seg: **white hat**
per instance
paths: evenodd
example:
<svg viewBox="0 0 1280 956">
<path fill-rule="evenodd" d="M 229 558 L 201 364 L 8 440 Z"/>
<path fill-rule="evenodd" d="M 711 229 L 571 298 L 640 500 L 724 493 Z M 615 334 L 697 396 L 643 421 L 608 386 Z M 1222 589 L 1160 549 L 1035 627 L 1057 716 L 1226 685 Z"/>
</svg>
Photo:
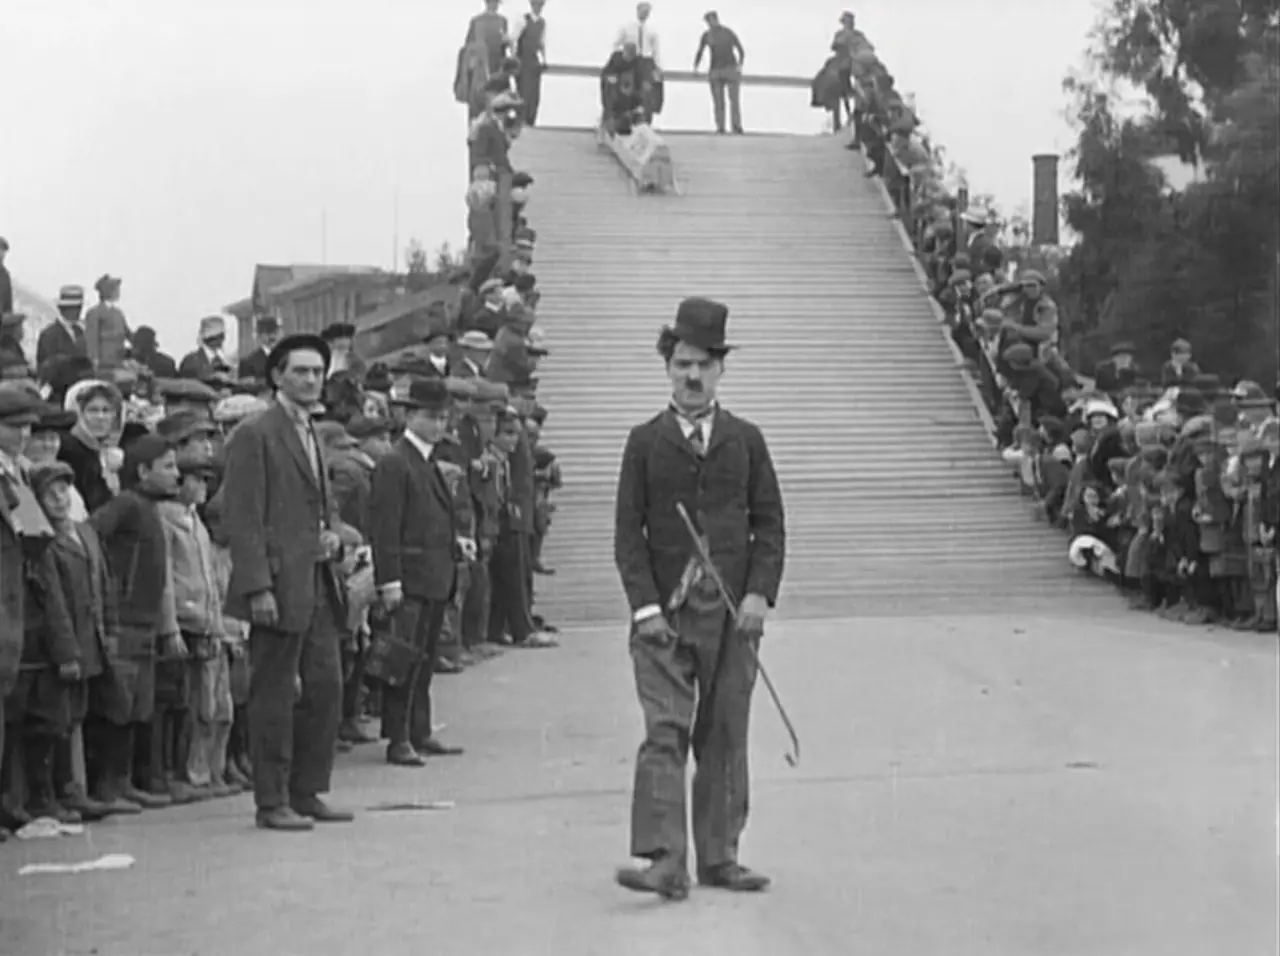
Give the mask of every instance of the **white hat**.
<svg viewBox="0 0 1280 956">
<path fill-rule="evenodd" d="M 481 330 L 472 330 L 465 333 L 459 338 L 457 343 L 460 348 L 478 351 L 490 351 L 494 346 L 492 339 Z"/>
<path fill-rule="evenodd" d="M 216 335 L 226 336 L 226 321 L 220 316 L 213 315 L 200 319 L 198 336 L 200 341 L 202 342 Z"/>
</svg>

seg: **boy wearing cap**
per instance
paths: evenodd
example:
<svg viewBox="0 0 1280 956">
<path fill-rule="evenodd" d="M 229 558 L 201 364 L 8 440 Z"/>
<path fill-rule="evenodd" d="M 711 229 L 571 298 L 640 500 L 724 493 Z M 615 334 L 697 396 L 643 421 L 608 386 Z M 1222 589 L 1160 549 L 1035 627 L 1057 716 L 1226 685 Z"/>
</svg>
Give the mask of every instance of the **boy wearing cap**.
<svg viewBox="0 0 1280 956">
<path fill-rule="evenodd" d="M 71 737 L 83 685 L 81 652 L 52 553 L 52 535 L 42 534 L 37 538 L 27 533 L 25 569 L 19 574 L 25 589 L 23 604 L 23 641 L 20 667 L 16 683 L 4 701 L 5 741 L 10 747 L 20 741 L 27 792 L 25 808 L 32 818 L 46 816 L 62 822 L 79 822 L 80 814 L 58 803 L 53 765 L 59 744 Z M 45 495 L 56 469 L 64 475 L 70 469 L 53 467 L 35 472 L 28 487 L 37 502 Z M 12 769 L 15 755 L 11 749 L 5 762 Z"/>
<path fill-rule="evenodd" d="M 1192 359 L 1192 345 L 1187 339 L 1179 338 L 1170 345 L 1170 357 L 1161 368 L 1160 382 L 1163 388 L 1190 386 L 1202 374 L 1200 368 Z"/>
<path fill-rule="evenodd" d="M 151 434 L 133 441 L 125 451 L 121 480 L 122 491 L 88 519 L 102 543 L 114 586 L 120 621 L 118 663 L 91 691 L 91 712 L 96 718 L 86 730 L 87 746 L 101 757 L 104 764 L 94 796 L 104 802 L 128 801 L 146 810 L 169 805 L 172 797 L 158 789 L 151 760 L 135 761 L 135 743 L 142 754 L 152 752 L 151 722 L 156 710 L 156 673 L 157 655 L 173 660 L 186 656 L 176 615 L 168 542 L 159 504 L 177 496 L 179 474 L 173 450 L 163 438 Z M 145 781 L 150 790 L 138 785 Z"/>
<path fill-rule="evenodd" d="M 182 700 L 175 699 L 162 716 L 162 768 L 175 804 L 206 796 L 224 796 L 232 792 L 224 782 L 227 742 L 233 717 L 226 628 L 222 616 L 222 596 L 213 541 L 198 511 L 207 501 L 209 485 L 217 476 L 217 465 L 205 449 L 190 446 L 176 455 L 180 479 L 177 498 L 160 502 L 159 509 L 166 531 L 173 580 L 175 608 L 187 657 L 175 663 L 185 670 Z"/>
<path fill-rule="evenodd" d="M 138 806 L 123 800 L 107 803 L 94 800 L 87 795 L 83 725 L 88 713 L 90 690 L 115 663 L 119 624 L 114 592 L 100 541 L 92 527 L 74 517 L 76 495 L 73 472 L 67 464 L 48 458 L 30 470 L 32 484 L 55 534 L 49 548 L 79 651 L 79 680 L 70 688 L 71 732 L 56 743 L 53 771 L 58 803 L 88 819 L 97 819 L 109 813 L 136 813 Z"/>
</svg>

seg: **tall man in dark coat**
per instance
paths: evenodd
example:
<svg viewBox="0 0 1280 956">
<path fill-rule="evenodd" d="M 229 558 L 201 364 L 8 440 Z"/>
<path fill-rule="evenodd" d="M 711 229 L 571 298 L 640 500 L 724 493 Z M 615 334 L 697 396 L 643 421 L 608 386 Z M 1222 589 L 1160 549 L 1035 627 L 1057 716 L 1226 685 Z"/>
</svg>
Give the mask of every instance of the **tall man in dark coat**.
<svg viewBox="0 0 1280 956">
<path fill-rule="evenodd" d="M 646 869 L 620 869 L 617 881 L 626 888 L 682 900 L 688 893 L 685 767 L 691 744 L 695 761 L 692 819 L 699 883 L 736 891 L 762 891 L 770 881 L 738 863 L 738 846 L 748 811 L 747 736 L 751 694 L 756 674 L 755 655 L 768 609 L 774 605 L 783 573 L 785 537 L 783 501 L 769 450 L 759 429 L 717 405 L 716 392 L 729 348 L 724 339 L 728 308 L 706 299 L 687 299 L 679 307 L 674 325 L 663 329 L 657 345 L 673 387 L 671 406 L 630 432 L 623 455 L 616 504 L 615 557 L 633 616 L 630 640 L 638 696 L 645 717 L 646 737 L 638 752 L 632 807 L 631 855 L 652 861 Z M 723 580 L 741 606 L 728 607 L 704 571 L 676 507 L 681 502 L 693 518 Z"/>
<path fill-rule="evenodd" d="M 228 540 L 233 564 L 225 613 L 251 623 L 250 652 L 251 684 L 248 708 L 258 827 L 281 830 L 309 830 L 313 822 L 348 822 L 353 814 L 329 806 L 318 796 L 329 790 L 340 715 L 343 684 L 340 651 L 346 616 L 345 599 L 334 569 L 341 551 L 323 451 L 309 413 L 320 397 L 329 365 L 329 347 L 318 335 L 292 335 L 281 340 L 269 355 L 266 372 L 277 396 L 269 410 L 238 425 L 227 442 L 222 527 Z"/>
<path fill-rule="evenodd" d="M 56 304 L 60 319 L 49 324 L 38 337 L 36 364 L 43 377 L 56 359 L 63 356 L 88 357 L 88 350 L 85 335 L 81 322 L 85 294 L 83 287 L 76 285 L 63 285 Z"/>
<path fill-rule="evenodd" d="M 446 440 L 451 416 L 451 399 L 443 378 L 413 378 L 405 393 L 392 398 L 406 409 L 404 436 L 373 470 L 369 533 L 374 559 L 375 577 L 385 610 L 392 616 L 392 625 L 377 635 L 367 671 L 383 681 L 383 732 L 389 741 L 386 759 L 391 765 L 423 766 L 423 754 L 437 756 L 460 754 L 462 749 L 445 745 L 433 737 L 430 691 L 440 636 L 449 604 L 456 592 L 461 530 L 458 525 L 455 500 L 436 459 L 436 447 Z"/>
</svg>

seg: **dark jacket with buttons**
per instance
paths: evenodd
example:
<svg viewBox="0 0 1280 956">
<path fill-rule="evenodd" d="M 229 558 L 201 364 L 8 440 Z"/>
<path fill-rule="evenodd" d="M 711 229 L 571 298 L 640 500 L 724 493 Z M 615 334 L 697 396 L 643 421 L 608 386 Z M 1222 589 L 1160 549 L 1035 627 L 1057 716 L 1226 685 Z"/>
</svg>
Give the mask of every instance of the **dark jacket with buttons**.
<svg viewBox="0 0 1280 956">
<path fill-rule="evenodd" d="M 669 409 L 631 431 L 624 450 L 616 500 L 615 559 L 632 611 L 656 604 L 665 607 L 695 549 L 675 504 L 682 502 L 709 543 L 712 558 L 725 583 L 739 602 L 748 593 L 760 594 L 773 606 L 782 580 L 785 552 L 785 518 L 780 488 L 765 438 L 756 426 L 721 409 L 716 413 L 706 454 L 700 457 L 686 438 L 675 415 Z"/>
</svg>

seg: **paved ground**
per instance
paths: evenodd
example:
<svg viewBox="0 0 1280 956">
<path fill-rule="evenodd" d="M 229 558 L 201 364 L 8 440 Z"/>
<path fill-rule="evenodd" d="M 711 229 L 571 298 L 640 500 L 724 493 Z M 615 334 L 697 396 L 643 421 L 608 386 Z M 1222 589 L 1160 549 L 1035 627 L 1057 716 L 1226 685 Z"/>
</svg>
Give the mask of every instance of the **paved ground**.
<svg viewBox="0 0 1280 956">
<path fill-rule="evenodd" d="M 470 748 L 467 757 L 418 771 L 386 769 L 368 746 L 344 760 L 335 796 L 357 807 L 390 798 L 433 797 L 457 800 L 450 812 L 363 815 L 355 825 L 304 835 L 264 834 L 252 829 L 247 797 L 98 826 L 87 837 L 0 847 L 0 954 L 154 956 L 297 954 L 572 956 L 943 954 L 950 956 L 1275 954 L 1277 894 L 1277 660 L 1275 639 L 1172 627 L 1149 617 L 1105 615 L 1093 622 L 1034 617 L 868 620 L 774 625 L 765 655 L 805 740 L 804 765 L 796 772 L 783 765 L 783 732 L 761 693 L 755 715 L 753 820 L 743 858 L 776 877 L 774 892 L 751 899 L 702 890 L 678 907 L 628 895 L 610 881 L 625 852 L 629 768 L 639 728 L 621 633 L 572 633 L 558 652 L 516 652 L 440 684 L 445 736 Z M 22 862 L 86 858 L 106 852 L 131 852 L 139 863 L 128 872 L 18 878 Z"/>
</svg>

